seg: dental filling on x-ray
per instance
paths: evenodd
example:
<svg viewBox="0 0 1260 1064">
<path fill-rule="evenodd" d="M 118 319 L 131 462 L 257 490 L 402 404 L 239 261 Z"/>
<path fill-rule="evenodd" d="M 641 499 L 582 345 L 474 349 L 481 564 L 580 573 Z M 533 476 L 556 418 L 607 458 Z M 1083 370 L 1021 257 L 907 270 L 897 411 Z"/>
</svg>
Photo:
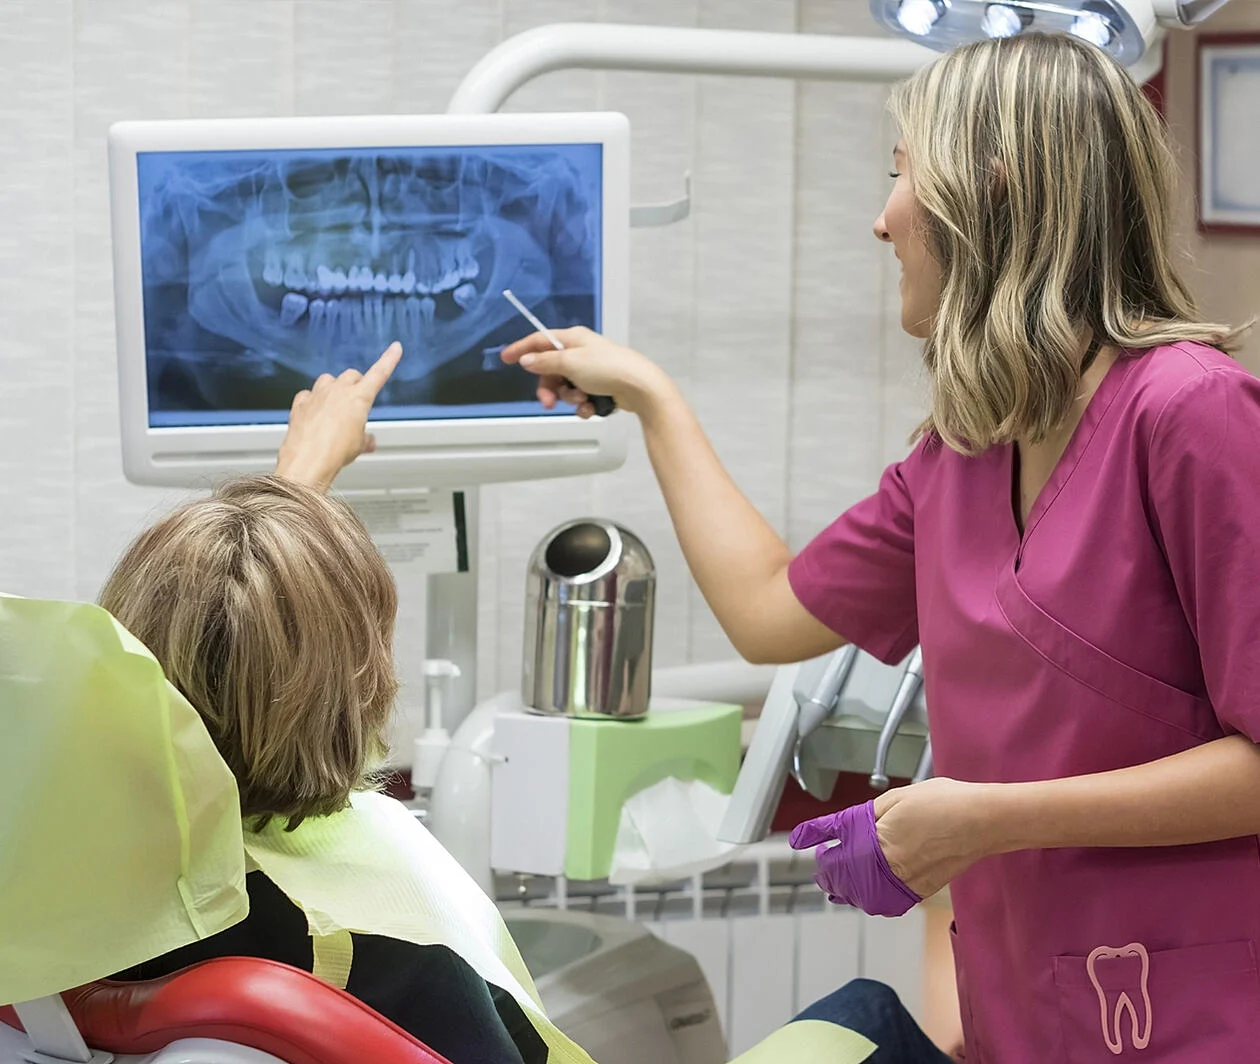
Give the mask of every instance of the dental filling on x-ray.
<svg viewBox="0 0 1260 1064">
<path fill-rule="evenodd" d="M 528 373 L 502 364 L 498 353 L 530 328 L 500 294 L 508 288 L 554 328 L 582 325 L 601 328 L 602 148 L 597 144 L 404 149 L 269 150 L 141 153 L 137 162 L 150 427 L 284 422 L 294 395 L 322 373 L 367 367 L 393 339 L 403 343 L 404 358 L 374 407 L 373 420 L 546 415 Z"/>
</svg>

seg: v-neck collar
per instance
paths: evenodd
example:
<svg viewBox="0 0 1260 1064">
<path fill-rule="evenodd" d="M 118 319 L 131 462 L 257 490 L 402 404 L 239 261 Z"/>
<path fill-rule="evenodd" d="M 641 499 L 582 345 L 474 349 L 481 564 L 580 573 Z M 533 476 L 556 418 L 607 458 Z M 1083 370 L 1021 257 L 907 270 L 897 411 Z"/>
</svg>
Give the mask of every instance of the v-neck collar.
<svg viewBox="0 0 1260 1064">
<path fill-rule="evenodd" d="M 1088 402 L 1063 451 L 1033 503 L 1021 534 L 1017 508 L 1020 493 L 1015 479 L 1017 444 L 1013 442 L 1006 447 L 1006 481 L 1008 488 L 1008 515 L 1018 543 L 1016 563 L 1035 528 L 1075 471 L 1098 427 L 1104 419 L 1132 365 L 1138 356 L 1130 350 L 1122 349 L 1108 369 Z"/>
</svg>

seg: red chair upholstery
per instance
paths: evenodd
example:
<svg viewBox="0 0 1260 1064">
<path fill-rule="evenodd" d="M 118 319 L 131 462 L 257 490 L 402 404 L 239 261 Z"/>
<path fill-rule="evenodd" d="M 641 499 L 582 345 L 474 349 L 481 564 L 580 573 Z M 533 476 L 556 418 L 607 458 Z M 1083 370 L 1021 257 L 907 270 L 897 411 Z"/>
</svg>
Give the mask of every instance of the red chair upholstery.
<svg viewBox="0 0 1260 1064">
<path fill-rule="evenodd" d="M 62 997 L 88 1046 L 118 1054 L 152 1053 L 182 1038 L 208 1038 L 232 1042 L 266 1052 L 289 1064 L 443 1064 L 451 1063 L 347 993 L 303 971 L 269 960 L 231 957 L 208 960 L 161 979 L 131 983 L 103 980 L 63 993 Z M 21 1028 L 14 1011 L 0 1007 L 0 1021 Z"/>
</svg>

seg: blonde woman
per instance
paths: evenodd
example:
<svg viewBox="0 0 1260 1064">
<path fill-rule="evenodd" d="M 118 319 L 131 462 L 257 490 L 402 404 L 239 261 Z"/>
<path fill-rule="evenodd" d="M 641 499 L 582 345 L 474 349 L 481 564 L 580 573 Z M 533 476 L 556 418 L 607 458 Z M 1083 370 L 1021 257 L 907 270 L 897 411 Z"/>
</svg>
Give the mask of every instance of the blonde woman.
<svg viewBox="0 0 1260 1064">
<path fill-rule="evenodd" d="M 892 190 L 874 232 L 901 260 L 902 327 L 923 341 L 932 405 L 910 456 L 888 469 L 877 489 L 795 556 L 728 478 L 678 391 L 648 359 L 580 329 L 561 334 L 562 353 L 533 336 L 503 352 L 540 376 L 541 398 L 573 402 L 589 415 L 588 394 L 609 394 L 640 418 L 650 455 L 693 574 L 736 649 L 752 661 L 789 663 L 852 642 L 890 663 L 922 645 L 937 779 L 883 795 L 874 805 L 801 826 L 795 841 L 819 847 L 819 881 L 835 899 L 892 914 L 950 883 L 966 1060 L 988 1064 L 1103 1061 L 1137 1052 L 1145 1063 L 1255 1060 L 1260 1037 L 1260 535 L 1260 383 L 1225 355 L 1234 333 L 1201 320 L 1173 264 L 1169 220 L 1176 172 L 1160 121 L 1127 74 L 1100 51 L 1072 37 L 1031 36 L 967 46 L 945 56 L 892 93 L 892 112 L 900 131 Z"/>
</svg>

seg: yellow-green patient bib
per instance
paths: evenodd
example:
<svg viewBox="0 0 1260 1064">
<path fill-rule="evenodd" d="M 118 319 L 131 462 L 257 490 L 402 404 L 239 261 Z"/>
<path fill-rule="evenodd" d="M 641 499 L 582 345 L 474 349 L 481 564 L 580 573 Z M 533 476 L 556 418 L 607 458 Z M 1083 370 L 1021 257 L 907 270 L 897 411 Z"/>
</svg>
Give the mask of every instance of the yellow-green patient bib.
<svg viewBox="0 0 1260 1064">
<path fill-rule="evenodd" d="M 737 1057 L 731 1064 L 862 1064 L 878 1047 L 861 1034 L 829 1022 L 818 1020 L 798 1020 L 778 1029 L 752 1049 Z"/>
<path fill-rule="evenodd" d="M 249 859 L 305 912 L 312 937 L 335 942 L 339 933 L 350 932 L 385 936 L 422 945 L 444 945 L 456 953 L 486 981 L 512 994 L 548 1046 L 550 1060 L 560 1064 L 593 1064 L 590 1057 L 547 1019 L 535 986 L 497 908 L 475 882 L 403 805 L 383 795 L 368 792 L 353 794 L 351 808 L 334 815 L 306 820 L 293 832 L 286 831 L 282 822 L 274 821 L 260 832 L 245 832 L 244 843 Z"/>
<path fill-rule="evenodd" d="M 98 979 L 226 929 L 247 915 L 239 802 L 235 782 L 194 709 L 166 680 L 160 666 L 145 647 L 96 605 L 0 596 L 0 1005 L 33 999 Z"/>
</svg>

